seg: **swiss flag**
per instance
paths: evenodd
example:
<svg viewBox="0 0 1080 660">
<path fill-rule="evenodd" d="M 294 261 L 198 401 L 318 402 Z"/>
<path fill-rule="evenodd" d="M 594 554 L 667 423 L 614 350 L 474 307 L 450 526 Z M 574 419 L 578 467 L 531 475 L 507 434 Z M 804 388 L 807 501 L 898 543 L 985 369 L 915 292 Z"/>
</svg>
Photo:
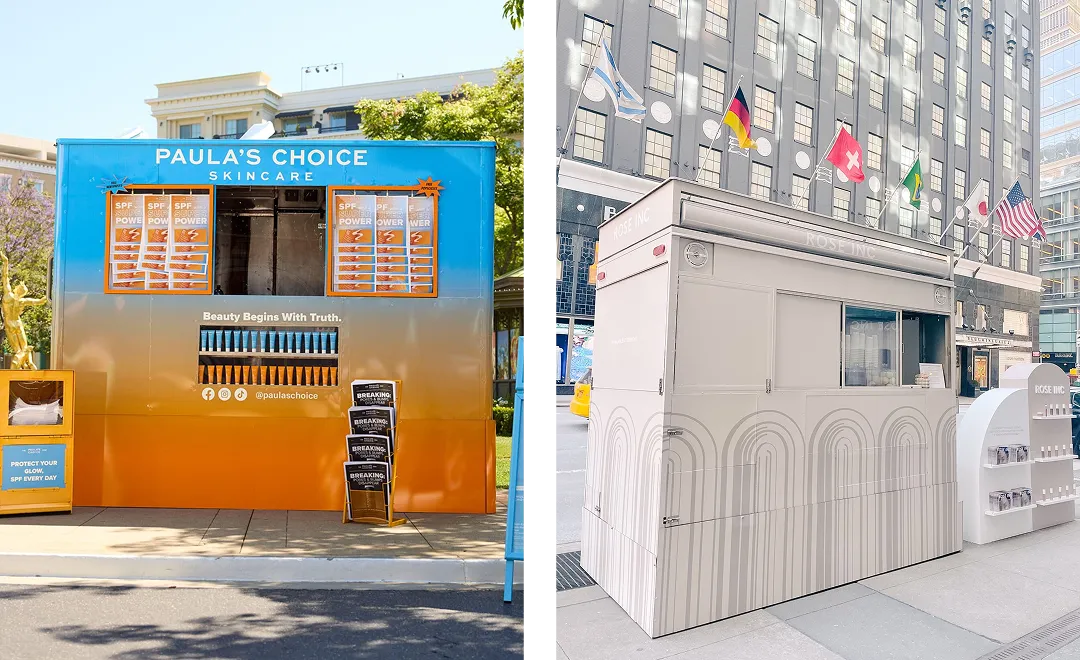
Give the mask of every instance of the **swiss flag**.
<svg viewBox="0 0 1080 660">
<path fill-rule="evenodd" d="M 837 168 L 841 172 L 850 180 L 857 183 L 863 181 L 865 177 L 863 170 L 862 153 L 861 145 L 847 132 L 846 127 L 841 127 L 832 149 L 827 156 L 827 160 L 834 164 Z"/>
</svg>

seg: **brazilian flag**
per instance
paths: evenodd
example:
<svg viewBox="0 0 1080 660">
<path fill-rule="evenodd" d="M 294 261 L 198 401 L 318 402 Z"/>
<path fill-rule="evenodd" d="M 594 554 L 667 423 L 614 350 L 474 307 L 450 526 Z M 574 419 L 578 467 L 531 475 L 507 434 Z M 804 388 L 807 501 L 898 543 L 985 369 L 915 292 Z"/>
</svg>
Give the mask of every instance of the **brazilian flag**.
<svg viewBox="0 0 1080 660">
<path fill-rule="evenodd" d="M 920 208 L 922 196 L 923 184 L 921 173 L 920 159 L 916 158 L 908 173 L 900 184 L 909 192 L 909 202 L 912 207 L 916 209 Z"/>
</svg>

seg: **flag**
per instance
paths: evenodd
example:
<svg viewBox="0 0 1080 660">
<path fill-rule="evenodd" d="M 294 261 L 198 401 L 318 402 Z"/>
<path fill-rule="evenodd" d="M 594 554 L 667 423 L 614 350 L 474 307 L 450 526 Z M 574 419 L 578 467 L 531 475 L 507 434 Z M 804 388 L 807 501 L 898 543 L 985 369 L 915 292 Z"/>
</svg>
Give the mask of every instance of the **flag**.
<svg viewBox="0 0 1080 660">
<path fill-rule="evenodd" d="M 1026 198 L 1018 180 L 1007 194 L 995 208 L 1001 219 L 1002 231 L 1005 235 L 1015 238 L 1024 238 L 1035 236 L 1041 239 L 1046 236 L 1041 221 L 1032 205 L 1030 199 Z"/>
<path fill-rule="evenodd" d="M 964 205 L 969 219 L 969 225 L 974 225 L 972 221 L 977 222 L 978 226 L 982 227 L 986 225 L 989 219 L 990 212 L 989 205 L 989 183 L 985 180 L 981 180 L 975 188 L 970 196 Z"/>
<path fill-rule="evenodd" d="M 865 177 L 862 167 L 862 152 L 861 145 L 848 132 L 845 127 L 841 127 L 833 146 L 826 159 L 832 163 L 850 180 L 856 183 L 862 182 Z"/>
<path fill-rule="evenodd" d="M 900 184 L 909 192 L 909 202 L 912 207 L 916 209 L 920 208 L 923 185 L 921 175 L 920 158 L 917 156 L 908 173 Z"/>
<path fill-rule="evenodd" d="M 738 142 L 740 148 L 746 149 L 751 148 L 756 148 L 756 144 L 751 138 L 750 134 L 751 126 L 749 109 L 740 85 L 736 90 L 725 114 L 723 122 L 731 128 Z"/>
<path fill-rule="evenodd" d="M 605 38 L 602 42 L 603 52 L 592 73 L 607 91 L 615 106 L 615 116 L 625 118 L 640 123 L 646 112 L 642 99 L 622 78 L 618 71 Z"/>
</svg>

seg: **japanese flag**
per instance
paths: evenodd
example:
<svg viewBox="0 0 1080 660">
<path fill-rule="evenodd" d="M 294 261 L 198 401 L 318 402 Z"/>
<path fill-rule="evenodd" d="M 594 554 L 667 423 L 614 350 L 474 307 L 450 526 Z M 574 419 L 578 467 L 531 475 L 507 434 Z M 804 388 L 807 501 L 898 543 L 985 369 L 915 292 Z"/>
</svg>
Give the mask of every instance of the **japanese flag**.
<svg viewBox="0 0 1080 660">
<path fill-rule="evenodd" d="M 990 210 L 988 205 L 989 203 L 989 183 L 985 180 L 980 180 L 979 184 L 975 187 L 970 196 L 963 206 L 967 212 L 967 217 L 969 225 L 985 226 L 989 219 Z"/>
<path fill-rule="evenodd" d="M 862 167 L 862 150 L 860 145 L 847 131 L 845 127 L 841 127 L 833 146 L 827 157 L 832 164 L 850 180 L 856 183 L 863 181 L 865 177 Z"/>
</svg>

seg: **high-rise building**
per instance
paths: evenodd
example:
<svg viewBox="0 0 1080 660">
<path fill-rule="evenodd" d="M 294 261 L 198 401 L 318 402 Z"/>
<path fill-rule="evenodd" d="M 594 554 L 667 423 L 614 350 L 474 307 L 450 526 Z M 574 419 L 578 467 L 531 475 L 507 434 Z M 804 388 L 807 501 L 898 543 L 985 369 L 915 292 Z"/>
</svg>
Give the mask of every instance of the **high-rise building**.
<svg viewBox="0 0 1080 660">
<path fill-rule="evenodd" d="M 1039 344 L 1044 361 L 1053 361 L 1068 370 L 1076 366 L 1080 304 L 1080 94 L 1080 0 L 1045 0 L 1041 3 L 1040 136 L 1040 210 L 1047 236 L 1041 253 L 1040 267 L 1044 287 L 1039 329 Z"/>
<path fill-rule="evenodd" d="M 982 179 L 989 182 L 991 206 L 1018 180 L 1027 196 L 1036 196 L 1031 159 L 1036 150 L 1039 100 L 1034 94 L 1038 31 L 1033 0 L 998 1 L 984 0 L 793 0 L 786 2 L 763 0 L 598 0 L 582 10 L 579 3 L 562 0 L 557 15 L 558 147 L 570 136 L 558 167 L 556 341 L 564 359 L 556 377 L 570 383 L 589 365 L 594 293 L 589 277 L 596 254 L 597 225 L 665 178 L 678 177 L 904 235 L 953 246 L 956 251 L 958 391 L 970 397 L 997 384 L 998 374 L 1013 363 L 1031 360 L 1036 347 L 1040 283 L 1030 240 L 999 239 L 1000 225 L 996 218 L 984 229 L 952 218 Z M 648 114 L 641 124 L 615 117 L 612 102 L 595 85 L 582 85 L 604 37 L 625 82 L 643 97 Z M 815 180 L 813 174 L 841 123 L 861 142 L 867 176 L 863 183 Z M 714 143 L 712 136 L 737 85 L 744 92 L 759 149 L 746 152 L 729 147 L 729 129 L 723 126 Z M 918 156 L 925 190 L 918 211 L 898 197 L 888 197 Z"/>
</svg>

